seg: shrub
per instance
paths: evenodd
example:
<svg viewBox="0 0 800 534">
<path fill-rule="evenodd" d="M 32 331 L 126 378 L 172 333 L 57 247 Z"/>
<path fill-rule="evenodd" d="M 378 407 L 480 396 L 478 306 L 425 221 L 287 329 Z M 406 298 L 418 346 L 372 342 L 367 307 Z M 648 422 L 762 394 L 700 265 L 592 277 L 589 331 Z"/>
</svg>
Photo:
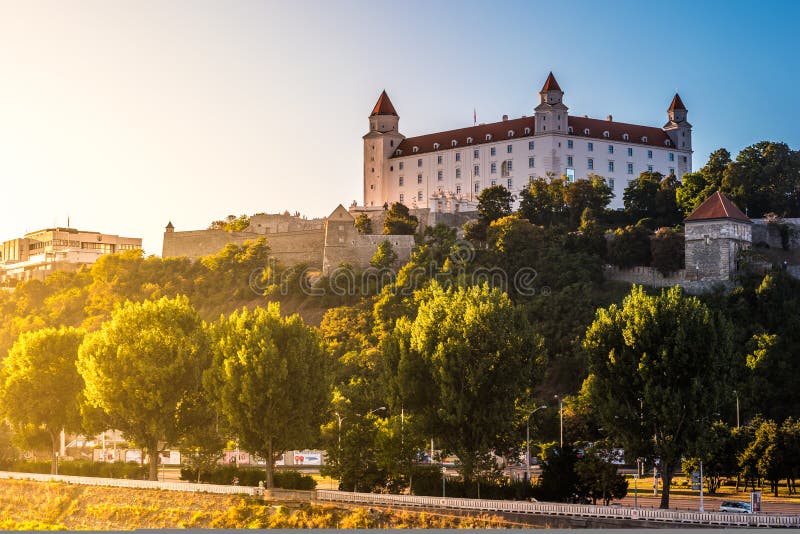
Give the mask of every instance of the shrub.
<svg viewBox="0 0 800 534">
<path fill-rule="evenodd" d="M 258 486 L 260 482 L 265 482 L 266 474 L 263 469 L 251 468 L 239 468 L 235 466 L 225 465 L 208 472 L 202 472 L 200 478 L 201 482 L 224 485 L 232 484 L 235 477 L 239 485 L 246 486 Z M 274 483 L 275 487 L 286 489 L 307 490 L 314 490 L 317 482 L 311 476 L 295 471 L 281 470 L 274 473 Z M 197 470 L 183 466 L 181 470 L 181 480 L 197 481 Z"/>
<path fill-rule="evenodd" d="M 661 228 L 655 233 L 655 238 L 651 240 L 651 244 L 652 266 L 665 276 L 684 268 L 685 258 L 685 242 L 684 235 L 667 228 Z"/>
<path fill-rule="evenodd" d="M 148 466 L 135 462 L 124 463 L 120 462 L 96 462 L 76 460 L 74 461 L 64 461 L 59 463 L 58 471 L 60 475 L 126 479 L 147 479 Z M 39 461 L 35 462 L 20 462 L 13 465 L 10 470 L 15 472 L 49 474 L 51 466 L 50 461 Z"/>
<path fill-rule="evenodd" d="M 629 268 L 635 266 L 646 266 L 650 264 L 650 232 L 643 226 L 638 225 L 634 227 L 630 226 L 623 229 L 616 229 L 613 239 L 609 243 L 609 251 L 608 258 L 610 263 L 622 268 Z"/>
</svg>

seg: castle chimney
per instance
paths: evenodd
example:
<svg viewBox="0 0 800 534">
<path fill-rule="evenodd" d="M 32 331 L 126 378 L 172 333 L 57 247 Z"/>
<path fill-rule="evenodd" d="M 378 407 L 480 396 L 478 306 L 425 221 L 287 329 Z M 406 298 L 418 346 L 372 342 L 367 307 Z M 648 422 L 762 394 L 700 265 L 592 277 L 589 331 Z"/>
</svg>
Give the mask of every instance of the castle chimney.
<svg viewBox="0 0 800 534">
<path fill-rule="evenodd" d="M 502 116 L 502 120 L 504 121 L 508 121 L 508 116 L 509 115 L 505 114 Z"/>
<path fill-rule="evenodd" d="M 612 115 L 608 114 L 610 115 L 607 115 L 606 119 L 609 123 L 610 122 L 613 120 Z"/>
</svg>

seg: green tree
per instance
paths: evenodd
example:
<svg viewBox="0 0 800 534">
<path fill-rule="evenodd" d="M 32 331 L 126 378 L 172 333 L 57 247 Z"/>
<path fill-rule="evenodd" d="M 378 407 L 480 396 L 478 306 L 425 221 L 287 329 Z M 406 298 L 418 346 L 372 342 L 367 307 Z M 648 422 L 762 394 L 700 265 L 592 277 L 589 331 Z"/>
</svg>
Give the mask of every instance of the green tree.
<svg viewBox="0 0 800 534">
<path fill-rule="evenodd" d="M 567 205 L 565 199 L 565 182 L 562 178 L 549 181 L 542 178 L 535 178 L 520 193 L 519 215 L 534 224 L 547 227 L 565 222 L 567 217 Z"/>
<path fill-rule="evenodd" d="M 89 405 L 99 408 L 104 412 L 110 427 L 121 430 L 129 440 L 145 450 L 149 459 L 149 478 L 157 481 L 158 455 L 160 449 L 178 442 L 181 428 L 177 423 L 183 402 L 193 393 L 200 389 L 202 374 L 208 363 L 208 348 L 207 337 L 200 318 L 185 296 L 139 303 L 128 302 L 113 312 L 111 319 L 103 324 L 98 331 L 88 335 L 79 348 L 78 369 L 86 384 L 86 395 Z"/>
<path fill-rule="evenodd" d="M 598 310 L 594 321 L 587 331 L 584 342 L 590 361 L 592 395 L 599 418 L 611 437 L 622 443 L 629 457 L 658 457 L 663 484 L 661 508 L 669 508 L 669 484 L 682 456 L 690 450 L 706 429 L 726 390 L 732 362 L 732 332 L 729 323 L 694 297 L 686 296 L 677 286 L 656 296 L 648 296 L 641 287 L 634 287 L 621 305 Z"/>
<path fill-rule="evenodd" d="M 419 419 L 425 432 L 440 439 L 446 449 L 454 452 L 460 460 L 460 472 L 468 487 L 473 480 L 477 469 L 490 451 L 507 452 L 516 445 L 514 434 L 516 428 L 515 405 L 520 399 L 527 396 L 536 376 L 537 361 L 542 355 L 541 338 L 535 335 L 520 309 L 512 305 L 507 295 L 488 286 L 444 289 L 434 282 L 429 289 L 420 294 L 421 302 L 417 316 L 413 321 L 403 318 L 398 321 L 394 333 L 400 354 L 397 380 L 402 401 Z"/>
<path fill-rule="evenodd" d="M 682 177 L 681 184 L 676 193 L 676 200 L 685 217 L 690 214 L 706 199 L 713 193 L 721 188 L 724 173 L 731 161 L 730 153 L 723 147 L 710 154 L 707 164 L 696 173 L 687 173 Z"/>
<path fill-rule="evenodd" d="M 222 318 L 211 329 L 213 363 L 203 379 L 210 396 L 214 399 L 231 432 L 245 449 L 257 454 L 266 460 L 267 487 L 273 487 L 274 461 L 287 449 L 309 446 L 316 439 L 327 405 L 329 391 L 328 378 L 329 364 L 317 333 L 305 324 L 298 315 L 281 318 L 278 303 L 272 303 L 268 309 L 258 308 L 252 311 L 245 309 Z"/>
<path fill-rule="evenodd" d="M 613 190 L 609 187 L 604 178 L 596 175 L 591 175 L 584 180 L 578 180 L 566 184 L 564 191 L 564 199 L 568 209 L 571 228 L 577 228 L 581 221 L 581 217 L 586 208 L 596 213 L 603 213 L 613 197 Z"/>
<path fill-rule="evenodd" d="M 80 429 L 80 400 L 84 385 L 76 367 L 78 349 L 85 334 L 76 328 L 59 328 L 48 328 L 22 334 L 9 352 L 0 371 L 0 409 L 8 421 L 20 429 L 29 425 L 46 433 L 50 440 L 52 454 L 51 473 L 56 473 L 60 431 L 76 431 Z"/>
<path fill-rule="evenodd" d="M 614 233 L 613 239 L 609 242 L 608 259 L 611 264 L 624 268 L 629 268 L 635 266 L 645 266 L 650 264 L 651 260 L 651 255 L 650 232 L 643 226 L 638 225 L 622 228 L 618 228 Z"/>
<path fill-rule="evenodd" d="M 510 215 L 512 211 L 511 207 L 515 197 L 504 186 L 495 185 L 484 189 L 478 196 L 478 217 L 480 222 L 487 226 L 492 222 L 503 217 Z"/>
<path fill-rule="evenodd" d="M 640 221 L 644 219 L 651 219 L 653 227 L 673 226 L 679 223 L 683 217 L 676 200 L 677 190 L 680 184 L 673 174 L 667 177 L 655 172 L 643 172 L 639 177 L 631 181 L 625 189 L 623 196 L 625 211 L 633 221 Z"/>
<path fill-rule="evenodd" d="M 379 245 L 369 264 L 378 269 L 389 269 L 394 266 L 398 259 L 398 254 L 394 251 L 390 242 L 384 239 Z"/>
<path fill-rule="evenodd" d="M 612 451 L 607 447 L 597 444 L 586 449 L 583 456 L 577 460 L 574 467 L 578 480 L 579 494 L 588 497 L 596 505 L 599 499 L 604 505 L 608 506 L 611 500 L 625 498 L 628 488 L 628 483 L 624 476 L 618 473 L 617 466 L 611 463 Z"/>
<path fill-rule="evenodd" d="M 784 217 L 800 217 L 800 152 L 793 151 L 784 143 L 763 141 L 745 148 L 737 155 L 736 160 L 728 165 L 724 172 L 720 190 L 750 217 L 763 217 L 766 213 L 774 212 Z"/>
<path fill-rule="evenodd" d="M 200 483 L 202 473 L 214 471 L 223 455 L 223 451 L 228 441 L 221 427 L 218 415 L 213 404 L 204 390 L 189 392 L 182 402 L 178 417 L 178 423 L 180 430 L 180 436 L 177 444 L 180 451 L 183 464 L 189 468 L 197 471 L 197 483 Z"/>
<path fill-rule="evenodd" d="M 373 233 L 372 225 L 372 221 L 366 213 L 361 213 L 355 220 L 354 224 L 359 233 L 363 235 L 369 235 Z"/>
<path fill-rule="evenodd" d="M 738 474 L 737 456 L 740 452 L 737 447 L 737 442 L 730 427 L 722 421 L 716 421 L 711 426 L 710 430 L 703 435 L 696 446 L 697 450 L 693 451 L 694 456 L 684 458 L 682 462 L 682 469 L 688 478 L 694 471 L 698 471 L 702 460 L 704 480 L 708 489 L 708 493 L 713 495 L 720 488 L 723 477 L 730 477 Z"/>
<path fill-rule="evenodd" d="M 655 232 L 654 238 L 650 240 L 651 252 L 651 265 L 665 276 L 669 275 L 684 268 L 685 264 L 685 240 L 683 235 L 667 227 L 662 227 Z"/>
<path fill-rule="evenodd" d="M 386 213 L 384 224 L 383 234 L 388 235 L 412 235 L 416 232 L 419 222 L 417 217 L 410 214 L 409 208 L 401 203 L 397 202 L 392 204 Z"/>
</svg>

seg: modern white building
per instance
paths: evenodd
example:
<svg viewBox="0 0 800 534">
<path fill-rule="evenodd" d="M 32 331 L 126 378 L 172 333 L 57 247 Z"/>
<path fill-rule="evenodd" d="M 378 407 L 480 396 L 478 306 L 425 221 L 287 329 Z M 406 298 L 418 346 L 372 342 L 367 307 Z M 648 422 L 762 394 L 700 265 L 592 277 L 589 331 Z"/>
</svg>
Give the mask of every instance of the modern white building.
<svg viewBox="0 0 800 534">
<path fill-rule="evenodd" d="M 564 94 L 551 72 L 539 94 L 539 104 L 532 115 L 493 123 L 407 138 L 399 132 L 399 117 L 385 90 L 380 96 L 369 118 L 369 132 L 364 137 L 364 208 L 382 209 L 384 205 L 399 201 L 412 208 L 429 208 L 435 212 L 472 211 L 478 195 L 485 187 L 503 185 L 517 195 L 531 179 L 565 176 L 570 180 L 581 179 L 593 174 L 605 177 L 615 194 L 610 207 L 621 208 L 623 191 L 629 182 L 645 170 L 680 177 L 692 170 L 691 124 L 687 123 L 687 109 L 676 93 L 667 111 L 668 121 L 662 128 L 617 122 L 609 115 L 605 120 L 571 115 L 563 101 Z"/>
</svg>

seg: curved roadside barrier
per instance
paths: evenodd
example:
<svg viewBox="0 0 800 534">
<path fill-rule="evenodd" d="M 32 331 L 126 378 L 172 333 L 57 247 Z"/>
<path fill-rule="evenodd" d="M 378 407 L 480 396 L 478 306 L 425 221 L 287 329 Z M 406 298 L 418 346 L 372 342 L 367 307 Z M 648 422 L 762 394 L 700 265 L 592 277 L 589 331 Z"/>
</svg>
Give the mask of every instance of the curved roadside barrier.
<svg viewBox="0 0 800 534">
<path fill-rule="evenodd" d="M 697 512 L 603 506 L 492 500 L 364 493 L 353 493 L 331 490 L 316 490 L 317 499 L 323 501 L 362 504 L 375 504 L 412 506 L 456 509 L 487 512 L 500 512 L 562 516 L 648 521 L 701 525 L 757 527 L 800 527 L 800 516 L 795 515 L 739 514 L 711 512 Z"/>
</svg>

